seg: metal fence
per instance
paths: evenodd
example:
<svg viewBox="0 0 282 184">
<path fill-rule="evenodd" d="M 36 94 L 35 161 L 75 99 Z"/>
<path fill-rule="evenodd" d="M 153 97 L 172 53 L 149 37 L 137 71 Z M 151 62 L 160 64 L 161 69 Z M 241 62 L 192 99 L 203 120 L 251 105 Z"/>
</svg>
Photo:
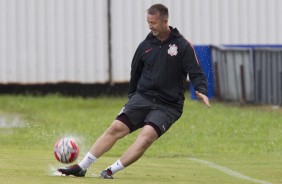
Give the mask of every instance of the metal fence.
<svg viewBox="0 0 282 184">
<path fill-rule="evenodd" d="M 276 48 L 258 48 L 254 49 L 253 48 L 254 63 L 255 79 L 254 84 L 255 82 L 255 94 L 254 92 L 255 99 L 255 103 L 260 104 L 267 104 L 282 105 L 282 49 Z"/>
<path fill-rule="evenodd" d="M 222 47 L 218 47 L 212 46 L 212 60 L 215 82 L 214 88 L 216 96 L 221 99 L 229 101 L 235 101 L 259 104 L 263 104 L 282 105 L 282 48 L 264 48 L 248 47 L 244 48 Z"/>
<path fill-rule="evenodd" d="M 253 92 L 254 86 L 254 79 L 251 55 L 251 49 L 236 48 L 232 48 L 214 47 L 212 49 L 212 58 L 213 68 L 215 75 L 215 92 L 218 97 L 225 100 L 233 101 L 237 101 L 244 102 L 242 101 L 252 102 L 254 99 L 253 95 L 254 91 Z"/>
</svg>

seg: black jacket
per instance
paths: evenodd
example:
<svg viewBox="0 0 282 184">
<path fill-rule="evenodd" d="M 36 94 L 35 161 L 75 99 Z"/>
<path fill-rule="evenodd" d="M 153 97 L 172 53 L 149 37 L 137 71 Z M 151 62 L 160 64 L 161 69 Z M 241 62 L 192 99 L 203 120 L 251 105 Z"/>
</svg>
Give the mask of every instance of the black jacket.
<svg viewBox="0 0 282 184">
<path fill-rule="evenodd" d="M 132 60 L 130 84 L 128 94 L 130 98 L 136 91 L 149 99 L 155 100 L 161 103 L 178 109 L 182 111 L 183 108 L 185 87 L 187 79 L 187 74 L 189 74 L 189 78 L 196 91 L 207 95 L 207 83 L 206 78 L 200 66 L 192 46 L 179 32 L 176 28 L 171 28 L 170 26 L 171 32 L 169 38 L 162 42 L 155 37 L 152 33 L 149 33 L 145 40 L 141 42 L 136 51 Z"/>
</svg>

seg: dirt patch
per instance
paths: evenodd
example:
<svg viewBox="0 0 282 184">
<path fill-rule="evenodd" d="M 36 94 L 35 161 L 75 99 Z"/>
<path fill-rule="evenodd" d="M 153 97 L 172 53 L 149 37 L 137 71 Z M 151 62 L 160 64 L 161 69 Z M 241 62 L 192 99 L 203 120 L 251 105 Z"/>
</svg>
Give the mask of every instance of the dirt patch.
<svg viewBox="0 0 282 184">
<path fill-rule="evenodd" d="M 256 104 L 252 104 L 236 102 L 228 102 L 216 99 L 212 99 L 214 100 L 211 100 L 211 105 L 214 101 L 216 103 L 220 103 L 225 105 L 235 107 L 233 106 L 243 108 L 256 110 L 261 111 L 273 112 L 277 112 L 282 114 L 282 106 L 276 105 L 266 105 Z"/>
<path fill-rule="evenodd" d="M 4 115 L 0 114 L 0 128 L 18 128 L 25 127 L 25 124 L 21 118 L 16 115 Z"/>
</svg>

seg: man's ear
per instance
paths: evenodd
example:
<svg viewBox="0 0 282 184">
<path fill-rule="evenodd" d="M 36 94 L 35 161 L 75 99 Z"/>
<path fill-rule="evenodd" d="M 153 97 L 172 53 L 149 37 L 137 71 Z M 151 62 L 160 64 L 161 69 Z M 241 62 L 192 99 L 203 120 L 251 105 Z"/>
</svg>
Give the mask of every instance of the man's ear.
<svg viewBox="0 0 282 184">
<path fill-rule="evenodd" d="M 163 19 L 164 23 L 167 24 L 168 24 L 168 19 Z"/>
</svg>

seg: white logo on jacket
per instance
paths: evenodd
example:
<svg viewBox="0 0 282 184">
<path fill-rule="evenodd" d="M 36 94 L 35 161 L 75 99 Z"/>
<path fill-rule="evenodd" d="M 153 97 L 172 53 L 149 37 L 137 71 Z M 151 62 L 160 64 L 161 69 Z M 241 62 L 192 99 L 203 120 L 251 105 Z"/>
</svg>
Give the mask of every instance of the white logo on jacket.
<svg viewBox="0 0 282 184">
<path fill-rule="evenodd" d="M 179 47 L 174 44 L 172 46 L 170 43 L 169 47 L 170 47 L 168 50 L 168 54 L 172 56 L 176 56 L 178 52 L 177 50 L 178 48 Z"/>
</svg>

